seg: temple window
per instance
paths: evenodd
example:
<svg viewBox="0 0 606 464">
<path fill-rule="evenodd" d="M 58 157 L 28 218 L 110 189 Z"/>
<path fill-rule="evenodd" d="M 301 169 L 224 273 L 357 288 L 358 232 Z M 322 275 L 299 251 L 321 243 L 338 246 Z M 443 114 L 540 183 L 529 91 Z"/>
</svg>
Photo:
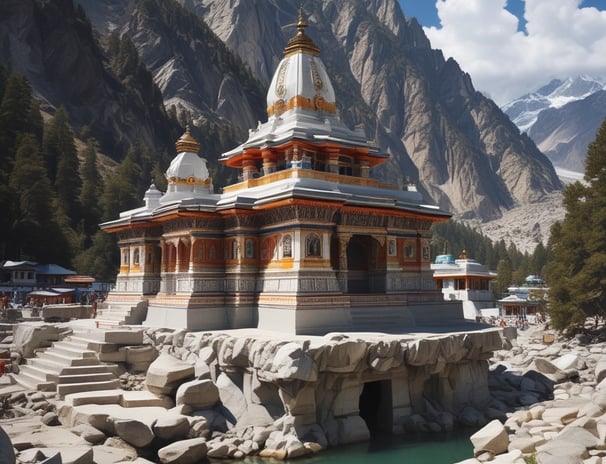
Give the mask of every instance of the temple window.
<svg viewBox="0 0 606 464">
<path fill-rule="evenodd" d="M 194 256 L 196 261 L 198 262 L 202 262 L 204 258 L 204 250 L 203 243 L 201 240 L 197 240 L 194 244 Z"/>
<path fill-rule="evenodd" d="M 321 242 L 320 238 L 316 233 L 312 233 L 307 235 L 306 240 L 306 256 L 314 256 L 321 257 Z"/>
<path fill-rule="evenodd" d="M 425 260 L 429 260 L 430 258 L 430 248 L 426 243 L 423 247 L 422 252 L 424 261 Z"/>
<path fill-rule="evenodd" d="M 237 259 L 238 257 L 238 244 L 236 239 L 233 239 L 231 242 L 231 248 L 230 259 Z"/>
<path fill-rule="evenodd" d="M 394 256 L 397 254 L 397 250 L 396 241 L 394 240 L 389 240 L 388 245 L 388 255 L 390 256 Z"/>
<path fill-rule="evenodd" d="M 136 267 L 137 266 L 140 264 L 140 253 L 139 248 L 135 248 L 134 252 L 133 253 L 133 263 Z"/>
<path fill-rule="evenodd" d="M 255 256 L 255 252 L 254 243 L 253 239 L 246 239 L 245 244 L 245 250 L 246 258 L 254 258 Z"/>
<path fill-rule="evenodd" d="M 129 252 L 128 250 L 124 250 L 122 256 L 123 257 L 122 261 L 123 265 L 129 265 Z"/>
<path fill-rule="evenodd" d="M 285 258 L 291 258 L 292 256 L 292 239 L 291 235 L 285 235 L 282 240 L 282 257 Z"/>
<path fill-rule="evenodd" d="M 353 174 L 353 165 L 352 158 L 345 156 L 340 155 L 338 159 L 339 163 L 339 174 L 343 175 L 352 176 Z"/>
<path fill-rule="evenodd" d="M 411 241 L 407 241 L 404 247 L 404 257 L 408 259 L 412 259 L 416 258 L 416 250 L 415 243 Z"/>
</svg>

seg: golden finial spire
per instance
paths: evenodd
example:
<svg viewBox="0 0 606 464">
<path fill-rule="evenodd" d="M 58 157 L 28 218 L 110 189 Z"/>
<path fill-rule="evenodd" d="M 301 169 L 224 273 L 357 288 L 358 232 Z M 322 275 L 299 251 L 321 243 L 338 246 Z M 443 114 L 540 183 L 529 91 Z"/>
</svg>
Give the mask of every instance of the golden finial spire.
<svg viewBox="0 0 606 464">
<path fill-rule="evenodd" d="M 191 136 L 189 124 L 186 126 L 186 130 L 184 134 L 179 138 L 175 145 L 177 153 L 184 152 L 198 153 L 200 149 L 200 145 L 195 138 Z"/>
<path fill-rule="evenodd" d="M 285 56 L 300 52 L 306 52 L 316 56 L 320 55 L 320 50 L 310 37 L 305 34 L 305 29 L 308 25 L 304 18 L 302 6 L 299 7 L 297 26 L 297 32 L 296 36 L 290 39 L 288 44 L 284 51 Z"/>
</svg>

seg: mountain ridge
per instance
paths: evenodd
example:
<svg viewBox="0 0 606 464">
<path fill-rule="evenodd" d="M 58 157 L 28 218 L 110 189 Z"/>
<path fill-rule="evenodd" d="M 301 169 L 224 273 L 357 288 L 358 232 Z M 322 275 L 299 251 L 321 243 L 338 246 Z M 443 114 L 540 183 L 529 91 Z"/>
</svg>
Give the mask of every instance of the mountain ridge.
<svg viewBox="0 0 606 464">
<path fill-rule="evenodd" d="M 348 126 L 364 125 L 368 137 L 390 154 L 390 161 L 374 174 L 402 186 L 413 181 L 429 200 L 461 217 L 477 217 L 484 221 L 500 217 L 503 212 L 521 204 L 536 202 L 562 187 L 551 164 L 530 139 L 519 131 L 494 103 L 475 90 L 471 79 L 453 59 L 445 60 L 440 50 L 433 50 L 418 21 L 404 16 L 396 0 L 311 0 L 304 5 L 304 13 L 310 25 L 308 32 L 322 49 L 321 57 L 333 79 L 339 113 Z M 184 124 L 190 121 L 202 144 L 202 153 L 228 183 L 230 174 L 221 171 L 216 161 L 221 152 L 242 141 L 246 130 L 265 118 L 264 86 L 274 70 L 288 40 L 294 34 L 297 6 L 273 0 L 183 0 L 178 4 L 171 0 L 81 0 L 76 3 L 89 17 L 95 34 L 102 38 L 111 32 L 128 36 L 162 92 L 166 111 Z M 116 102 L 111 113 L 104 109 L 95 110 L 110 121 L 128 121 L 129 127 L 137 128 L 138 115 Z M 170 142 L 155 140 L 162 127 L 141 125 L 140 136 L 150 135 L 149 145 L 170 147 Z M 32 61 L 21 66 L 27 72 L 45 69 L 38 61 Z M 42 94 L 45 86 L 34 83 L 35 90 Z M 23 18 L 22 23 L 35 24 L 33 18 Z M 176 5 L 187 7 L 191 15 L 182 12 Z M 127 141 L 122 128 L 113 128 Z M 95 66 L 80 73 L 86 77 Z M 166 130 L 164 140 L 175 136 Z M 79 125 L 87 123 L 74 116 Z M 13 7 L 20 2 L 8 0 Z M 25 0 L 34 6 L 40 2 Z M 133 138 L 137 130 L 129 129 Z"/>
<path fill-rule="evenodd" d="M 549 157 L 555 167 L 578 172 L 584 172 L 584 163 L 588 145 L 594 138 L 601 123 L 606 117 L 606 80 L 585 76 L 577 76 L 564 79 L 555 79 L 536 91 L 518 98 L 501 107 L 518 126 L 521 131 L 525 131 L 533 140 L 541 151 Z"/>
</svg>

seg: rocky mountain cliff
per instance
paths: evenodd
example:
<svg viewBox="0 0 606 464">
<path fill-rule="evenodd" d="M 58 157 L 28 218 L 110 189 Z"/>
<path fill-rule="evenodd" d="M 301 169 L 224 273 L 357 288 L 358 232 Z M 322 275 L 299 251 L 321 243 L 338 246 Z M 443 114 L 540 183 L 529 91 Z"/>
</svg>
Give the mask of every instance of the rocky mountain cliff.
<svg viewBox="0 0 606 464">
<path fill-rule="evenodd" d="M 391 154 L 391 164 L 380 174 L 400 183 L 412 178 L 437 203 L 463 217 L 495 218 L 515 205 L 539 200 L 548 193 L 560 188 L 560 184 L 550 163 L 529 138 L 521 134 L 497 106 L 474 89 L 470 76 L 463 72 L 454 60 L 445 61 L 441 51 L 433 50 L 416 20 L 406 18 L 395 0 L 313 0 L 305 3 L 304 8 L 310 25 L 308 32 L 322 49 L 322 58 L 332 76 L 343 119 L 351 125 L 363 123 L 369 135 Z M 297 6 L 270 0 L 241 1 L 235 0 L 180 0 L 183 5 L 202 17 L 222 40 L 244 60 L 260 80 L 267 84 L 281 56 L 284 45 L 293 34 Z"/>
<path fill-rule="evenodd" d="M 149 102 L 129 100 L 123 85 L 106 69 L 103 53 L 94 38 L 101 42 L 112 31 L 129 36 L 162 92 L 166 111 L 182 123 L 192 121 L 202 142 L 202 153 L 213 163 L 222 151 L 242 141 L 246 130 L 265 118 L 265 89 L 289 38 L 293 37 L 298 5 L 275 0 L 180 0 L 181 6 L 174 0 L 79 0 L 73 9 L 70 1 L 6 0 L 0 7 L 0 57 L 29 79 L 37 94 L 54 106 L 65 103 L 77 126 L 88 125 L 103 135 L 113 130 L 121 144 L 141 139 L 152 146 L 168 146 L 173 135 L 141 106 Z M 550 162 L 493 102 L 475 90 L 470 77 L 453 60 L 445 60 L 441 52 L 433 49 L 416 20 L 404 17 L 396 0 L 308 0 L 303 7 L 310 26 L 307 32 L 322 49 L 322 58 L 332 78 L 342 119 L 351 126 L 363 124 L 369 136 L 391 155 L 390 163 L 376 174 L 403 185 L 412 180 L 436 203 L 462 217 L 495 218 L 516 205 L 536 202 L 562 187 Z"/>
<path fill-rule="evenodd" d="M 119 160 L 129 146 L 139 142 L 163 150 L 172 145 L 170 126 L 162 102 L 142 101 L 132 94 L 106 66 L 106 59 L 96 39 L 89 20 L 81 8 L 75 8 L 70 0 L 56 0 L 52 2 L 40 2 L 33 0 L 3 0 L 0 4 L 0 62 L 8 65 L 11 71 L 25 76 L 45 108 L 51 112 L 62 104 L 68 109 L 72 125 L 77 128 L 86 126 L 101 145 L 101 149 Z"/>
<path fill-rule="evenodd" d="M 588 145 L 593 141 L 600 125 L 606 117 L 606 84 L 600 79 L 581 76 L 562 80 L 554 80 L 535 92 L 523 96 L 507 104 L 502 108 L 522 131 L 526 131 L 542 152 L 546 154 L 556 167 L 578 172 L 584 172 L 584 163 Z"/>
<path fill-rule="evenodd" d="M 606 117 L 606 90 L 600 90 L 581 100 L 569 103 L 559 108 L 550 108 L 543 111 L 539 114 L 536 122 L 530 129 L 528 134 L 542 151 L 550 158 L 555 166 L 581 173 L 585 171 L 585 160 L 588 146 L 595 138 L 599 128 Z"/>
</svg>

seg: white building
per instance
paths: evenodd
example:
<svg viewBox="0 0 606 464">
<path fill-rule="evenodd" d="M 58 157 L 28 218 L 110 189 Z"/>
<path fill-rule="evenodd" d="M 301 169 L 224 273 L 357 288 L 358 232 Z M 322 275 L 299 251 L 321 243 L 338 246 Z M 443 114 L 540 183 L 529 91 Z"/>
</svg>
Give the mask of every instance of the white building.
<svg viewBox="0 0 606 464">
<path fill-rule="evenodd" d="M 490 288 L 490 281 L 496 278 L 496 273 L 490 271 L 483 265 L 472 259 L 468 259 L 464 250 L 459 259 L 455 259 L 451 254 L 438 255 L 431 267 L 434 272 L 433 276 L 442 292 L 445 300 L 457 300 L 463 302 L 464 318 L 475 320 L 479 317 L 493 314 L 489 311 L 484 310 L 496 308 L 494 295 Z"/>
</svg>

